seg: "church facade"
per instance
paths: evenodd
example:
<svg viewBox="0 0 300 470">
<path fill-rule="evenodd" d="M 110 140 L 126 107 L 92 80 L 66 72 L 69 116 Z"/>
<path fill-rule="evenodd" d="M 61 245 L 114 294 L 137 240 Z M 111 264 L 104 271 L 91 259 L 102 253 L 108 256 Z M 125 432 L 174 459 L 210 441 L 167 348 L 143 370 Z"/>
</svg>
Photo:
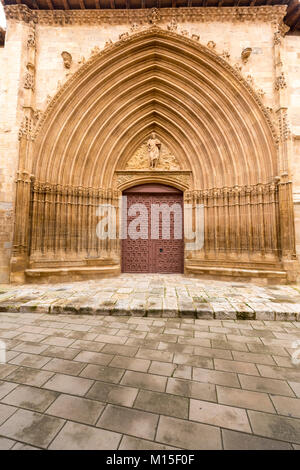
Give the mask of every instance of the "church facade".
<svg viewBox="0 0 300 470">
<path fill-rule="evenodd" d="M 114 1 L 108 4 L 66 1 L 25 1 L 16 3 L 4 0 L 7 28 L 1 34 L 0 60 L 1 238 L 1 282 L 40 282 L 85 279 L 117 275 L 121 272 L 175 272 L 221 279 L 258 279 L 262 282 L 295 282 L 299 274 L 300 230 L 300 35 L 298 5 L 234 6 L 210 5 L 197 7 L 192 4 L 148 7 L 145 3 L 116 6 Z M 183 209 L 176 229 L 175 214 L 169 214 L 174 227 L 164 241 L 161 236 L 130 239 L 121 235 L 123 225 L 127 231 L 137 212 L 124 211 L 124 200 L 130 206 L 140 204 L 147 208 L 162 204 Z M 101 237 L 97 231 L 100 207 L 108 208 L 108 225 L 114 224 L 111 236 Z M 202 244 L 192 248 L 188 234 L 197 228 L 197 210 L 202 209 Z M 153 217 L 146 215 L 144 231 L 151 233 Z"/>
</svg>

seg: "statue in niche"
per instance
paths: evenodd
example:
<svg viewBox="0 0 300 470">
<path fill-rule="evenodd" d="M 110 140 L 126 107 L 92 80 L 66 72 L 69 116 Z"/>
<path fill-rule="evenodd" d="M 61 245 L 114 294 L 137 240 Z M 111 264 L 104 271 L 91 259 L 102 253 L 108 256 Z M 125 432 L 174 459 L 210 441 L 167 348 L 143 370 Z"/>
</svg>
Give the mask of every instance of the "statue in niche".
<svg viewBox="0 0 300 470">
<path fill-rule="evenodd" d="M 147 146 L 149 154 L 149 163 L 150 169 L 154 169 L 157 167 L 159 160 L 160 155 L 161 143 L 156 137 L 156 134 L 153 132 L 147 143 Z"/>
</svg>

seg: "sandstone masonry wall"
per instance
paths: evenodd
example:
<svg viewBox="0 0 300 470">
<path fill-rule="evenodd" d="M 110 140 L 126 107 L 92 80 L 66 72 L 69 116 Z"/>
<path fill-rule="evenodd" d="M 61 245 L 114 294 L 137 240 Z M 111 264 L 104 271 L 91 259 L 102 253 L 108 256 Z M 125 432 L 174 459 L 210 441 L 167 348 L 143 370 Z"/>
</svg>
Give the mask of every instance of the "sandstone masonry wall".
<svg viewBox="0 0 300 470">
<path fill-rule="evenodd" d="M 14 182 L 16 174 L 18 162 L 18 149 L 19 145 L 18 136 L 18 132 L 21 118 L 22 84 L 21 82 L 22 60 L 24 44 L 24 30 L 26 27 L 23 23 L 15 22 L 8 22 L 5 43 L 5 47 L 0 48 L 0 176 L 0 282 L 8 282 L 9 278 L 13 231 L 15 184 Z"/>
<path fill-rule="evenodd" d="M 286 54 L 285 58 L 287 67 L 288 79 L 289 101 L 289 116 L 291 128 L 294 137 L 293 142 L 293 156 L 291 164 L 291 168 L 293 179 L 294 205 L 295 211 L 296 239 L 298 256 L 300 253 L 300 34 L 298 35 L 289 35 L 285 37 L 285 44 Z"/>
</svg>

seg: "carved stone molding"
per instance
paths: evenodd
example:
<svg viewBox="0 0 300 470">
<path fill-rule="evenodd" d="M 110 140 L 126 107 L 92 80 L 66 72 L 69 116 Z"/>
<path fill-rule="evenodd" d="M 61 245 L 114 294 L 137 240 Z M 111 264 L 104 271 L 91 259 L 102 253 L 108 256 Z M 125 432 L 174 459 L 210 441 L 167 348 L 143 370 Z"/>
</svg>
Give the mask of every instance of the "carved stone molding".
<svg viewBox="0 0 300 470">
<path fill-rule="evenodd" d="M 191 198 L 200 199 L 211 199 L 229 197 L 233 198 L 240 197 L 252 196 L 267 195 L 273 193 L 277 191 L 277 182 L 275 181 L 273 182 L 264 184 L 260 183 L 253 185 L 248 185 L 240 186 L 238 185 L 230 187 L 209 188 L 209 189 L 187 191 L 185 194 L 185 199 L 193 199 Z"/>
<path fill-rule="evenodd" d="M 25 5 L 7 5 L 4 7 L 7 19 L 12 19 L 28 23 L 32 21 L 42 24 L 49 25 L 58 25 L 60 26 L 78 24 L 117 24 L 148 23 L 155 24 L 159 22 L 170 22 L 174 18 L 179 22 L 205 22 L 218 21 L 222 22 L 226 21 L 239 22 L 250 21 L 271 22 L 275 24 L 281 24 L 282 20 L 286 13 L 287 5 L 282 5 L 251 7 L 229 7 L 225 8 L 211 7 L 195 7 L 151 9 L 149 13 L 149 9 L 130 9 L 124 10 L 120 9 L 100 10 L 31 10 Z"/>
<path fill-rule="evenodd" d="M 154 171 L 134 170 L 119 170 L 115 172 L 113 185 L 115 189 L 120 190 L 125 189 L 130 182 L 130 186 L 141 184 L 149 182 L 155 182 L 168 183 L 172 185 L 177 184 L 182 189 L 189 189 L 191 184 L 191 171 L 184 170 L 180 171 L 162 171 L 158 170 Z"/>
<path fill-rule="evenodd" d="M 17 171 L 16 178 L 15 182 L 18 183 L 18 182 L 27 183 L 33 183 L 34 179 L 34 175 L 31 174 L 27 171 L 23 169 Z"/>
<path fill-rule="evenodd" d="M 75 197 L 80 196 L 86 198 L 90 197 L 91 198 L 101 199 L 106 201 L 109 200 L 115 200 L 119 195 L 118 191 L 114 190 L 110 188 L 98 188 L 78 186 L 55 184 L 57 183 L 50 183 L 38 181 L 34 181 L 32 188 L 32 192 L 38 194 L 50 194 L 64 196 L 71 196 Z M 80 200 L 76 202 L 80 204 Z M 33 179 L 31 176 L 31 182 Z"/>
</svg>

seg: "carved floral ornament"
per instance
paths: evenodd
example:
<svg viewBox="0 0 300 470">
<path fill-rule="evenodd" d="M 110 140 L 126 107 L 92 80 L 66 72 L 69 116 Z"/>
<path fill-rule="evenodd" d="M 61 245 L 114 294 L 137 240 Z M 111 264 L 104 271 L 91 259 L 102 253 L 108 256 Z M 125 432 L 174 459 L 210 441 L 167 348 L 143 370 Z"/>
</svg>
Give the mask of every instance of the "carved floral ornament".
<svg viewBox="0 0 300 470">
<path fill-rule="evenodd" d="M 281 74 L 278 76 L 277 77 L 275 81 L 275 89 L 278 90 L 283 89 L 287 87 L 287 85 L 284 73 L 282 71 Z"/>
<path fill-rule="evenodd" d="M 35 132 L 36 136 L 47 116 L 66 88 L 70 86 L 92 65 L 94 61 L 98 61 L 100 57 L 110 53 L 112 48 L 119 49 L 126 43 L 133 41 L 138 37 L 151 35 L 155 35 L 178 38 L 178 32 L 174 32 L 161 28 L 156 25 L 149 26 L 130 33 L 126 32 L 118 42 L 109 41 L 101 51 L 97 45 L 92 49 L 90 57 L 86 59 L 83 57 L 77 62 L 80 66 L 60 87 L 48 105 L 43 115 L 37 124 Z M 183 36 L 188 46 L 188 43 L 195 45 L 204 51 L 207 56 L 211 55 L 215 61 L 230 72 L 247 89 L 263 112 L 271 130 L 275 142 L 278 140 L 276 131 L 269 113 L 263 104 L 261 99 L 264 94 L 263 90 L 256 91 L 254 87 L 253 78 L 249 76 L 246 78 L 242 76 L 240 67 L 237 63 L 233 66 L 229 63 L 227 51 L 218 54 L 215 50 L 216 45 L 213 41 L 209 41 L 207 45 L 202 45 L 198 39 L 198 35 Z M 225 54 L 227 60 L 223 58 Z"/>
<path fill-rule="evenodd" d="M 278 181 L 273 182 L 264 184 L 260 183 L 252 185 L 225 187 L 213 188 L 201 190 L 197 190 L 187 191 L 185 194 L 185 198 L 190 200 L 194 199 L 199 200 L 211 199 L 222 198 L 232 198 L 234 199 L 244 197 L 267 195 L 272 194 L 277 191 L 278 185 Z"/>
</svg>

